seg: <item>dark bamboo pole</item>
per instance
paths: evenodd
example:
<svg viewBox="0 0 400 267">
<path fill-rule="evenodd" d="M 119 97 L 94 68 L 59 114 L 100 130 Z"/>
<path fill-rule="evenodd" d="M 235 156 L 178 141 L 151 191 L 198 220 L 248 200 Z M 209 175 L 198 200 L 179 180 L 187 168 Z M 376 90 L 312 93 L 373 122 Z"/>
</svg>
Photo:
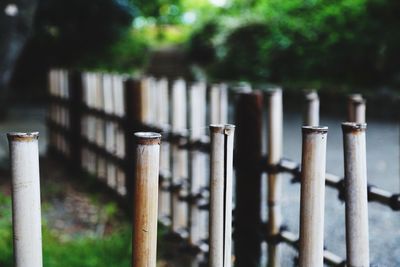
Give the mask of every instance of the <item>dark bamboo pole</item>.
<svg viewBox="0 0 400 267">
<path fill-rule="evenodd" d="M 237 95 L 236 112 L 236 150 L 235 156 L 236 174 L 236 198 L 234 243 L 236 259 L 235 266 L 242 267 L 254 267 L 259 266 L 261 250 L 261 237 L 260 233 L 261 221 L 260 215 L 261 205 L 261 174 L 259 165 L 261 160 L 262 126 L 262 116 L 263 96 L 258 90 L 253 92 L 242 92 Z"/>
</svg>

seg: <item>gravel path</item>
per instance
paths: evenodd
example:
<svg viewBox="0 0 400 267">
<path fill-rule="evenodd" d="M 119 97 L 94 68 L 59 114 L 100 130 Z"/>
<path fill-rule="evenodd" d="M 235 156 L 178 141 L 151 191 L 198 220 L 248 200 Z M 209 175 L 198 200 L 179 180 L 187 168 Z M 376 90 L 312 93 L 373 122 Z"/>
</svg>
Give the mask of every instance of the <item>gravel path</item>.
<svg viewBox="0 0 400 267">
<path fill-rule="evenodd" d="M 367 137 L 367 148 L 368 182 L 392 192 L 399 192 L 400 185 L 399 178 L 399 137 L 398 124 L 391 122 L 382 122 L 372 120 L 368 122 Z M 392 212 L 389 208 L 376 203 L 369 203 L 371 266 L 400 266 L 400 212 Z M 325 244 L 328 249 L 345 258 L 345 215 L 344 204 L 338 199 L 336 190 L 327 188 L 325 203 Z M 343 163 L 342 136 L 339 118 L 327 117 L 321 117 L 321 124 L 329 127 L 327 154 L 327 172 L 343 176 Z M 286 223 L 292 231 L 298 233 L 299 225 L 299 210 L 300 188 L 299 184 L 291 185 L 289 177 L 283 177 L 284 182 L 283 191 L 283 215 Z M 289 158 L 300 162 L 301 156 L 301 117 L 293 114 L 285 115 L 284 132 L 284 155 Z M 282 266 L 289 266 L 293 264 L 288 260 L 297 254 L 285 245 L 282 257 L 284 261 Z"/>
</svg>

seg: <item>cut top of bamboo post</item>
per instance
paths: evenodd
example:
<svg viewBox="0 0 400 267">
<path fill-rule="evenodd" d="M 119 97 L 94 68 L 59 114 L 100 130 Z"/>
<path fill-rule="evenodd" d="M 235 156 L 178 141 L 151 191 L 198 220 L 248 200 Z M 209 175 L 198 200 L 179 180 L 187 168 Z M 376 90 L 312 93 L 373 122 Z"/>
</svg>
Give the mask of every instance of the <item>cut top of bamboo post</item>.
<svg viewBox="0 0 400 267">
<path fill-rule="evenodd" d="M 365 131 L 367 127 L 367 124 L 365 123 L 347 122 L 343 122 L 345 123 L 342 123 L 342 128 L 345 133 L 351 132 L 353 133 L 357 133 Z"/>
<path fill-rule="evenodd" d="M 152 132 L 138 132 L 134 134 L 136 139 L 137 144 L 144 145 L 159 145 L 161 142 L 161 134 Z"/>
<path fill-rule="evenodd" d="M 25 132 L 11 132 L 6 134 L 9 141 L 20 141 L 27 142 L 31 141 L 38 140 L 39 136 L 39 132 L 23 133 Z"/>
</svg>

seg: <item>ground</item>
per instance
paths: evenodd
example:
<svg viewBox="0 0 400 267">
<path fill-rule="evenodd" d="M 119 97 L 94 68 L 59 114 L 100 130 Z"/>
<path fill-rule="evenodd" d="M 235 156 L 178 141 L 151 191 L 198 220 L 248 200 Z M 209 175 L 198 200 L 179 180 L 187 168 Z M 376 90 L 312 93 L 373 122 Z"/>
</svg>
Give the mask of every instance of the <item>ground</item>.
<svg viewBox="0 0 400 267">
<path fill-rule="evenodd" d="M 74 177 L 68 169 L 58 161 L 48 157 L 40 157 L 41 179 L 41 193 L 42 209 L 44 266 L 54 267 L 63 266 L 97 267 L 104 266 L 130 266 L 131 240 L 131 224 L 129 216 L 112 198 L 107 196 L 102 190 L 96 190 L 96 185 L 90 182 L 90 177 L 78 176 Z M 10 174 L 8 170 L 0 167 L 0 252 L 0 266 L 12 266 L 11 201 L 11 189 Z M 166 241 L 159 237 L 158 262 L 158 267 L 186 266 L 191 257 L 183 257 L 179 252 L 180 244 Z M 77 257 L 65 257 L 63 262 L 57 259 L 71 253 L 78 253 Z M 165 228 L 159 225 L 160 235 L 165 232 Z M 182 258 L 178 262 L 175 258 Z"/>
</svg>

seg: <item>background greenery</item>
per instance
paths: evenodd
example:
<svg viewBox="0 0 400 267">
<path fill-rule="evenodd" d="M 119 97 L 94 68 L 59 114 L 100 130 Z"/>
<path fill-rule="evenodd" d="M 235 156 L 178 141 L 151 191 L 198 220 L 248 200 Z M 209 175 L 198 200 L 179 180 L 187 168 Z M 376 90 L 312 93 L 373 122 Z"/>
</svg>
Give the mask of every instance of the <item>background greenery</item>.
<svg viewBox="0 0 400 267">
<path fill-rule="evenodd" d="M 311 85 L 348 85 L 364 87 L 373 87 L 386 85 L 399 86 L 399 56 L 398 47 L 400 40 L 398 32 L 400 18 L 396 15 L 400 10 L 400 2 L 388 0 L 317 0 L 311 1 L 289 0 L 285 1 L 273 0 L 248 1 L 235 1 L 229 12 L 205 22 L 193 35 L 189 47 L 193 59 L 207 68 L 212 76 L 219 79 L 232 79 L 236 77 L 251 81 L 265 81 L 281 83 L 295 83 Z"/>
<path fill-rule="evenodd" d="M 34 33 L 20 58 L 14 77 L 14 85 L 45 84 L 48 67 L 59 67 L 94 69 L 132 73 L 142 70 L 151 55 L 151 51 L 164 47 L 180 45 L 185 47 L 189 61 L 204 69 L 210 79 L 238 80 L 320 87 L 397 88 L 400 84 L 399 50 L 400 2 L 393 0 L 246 0 L 201 0 L 197 1 L 181 0 L 159 0 L 153 1 L 133 0 L 40 0 L 34 27 Z"/>
</svg>

